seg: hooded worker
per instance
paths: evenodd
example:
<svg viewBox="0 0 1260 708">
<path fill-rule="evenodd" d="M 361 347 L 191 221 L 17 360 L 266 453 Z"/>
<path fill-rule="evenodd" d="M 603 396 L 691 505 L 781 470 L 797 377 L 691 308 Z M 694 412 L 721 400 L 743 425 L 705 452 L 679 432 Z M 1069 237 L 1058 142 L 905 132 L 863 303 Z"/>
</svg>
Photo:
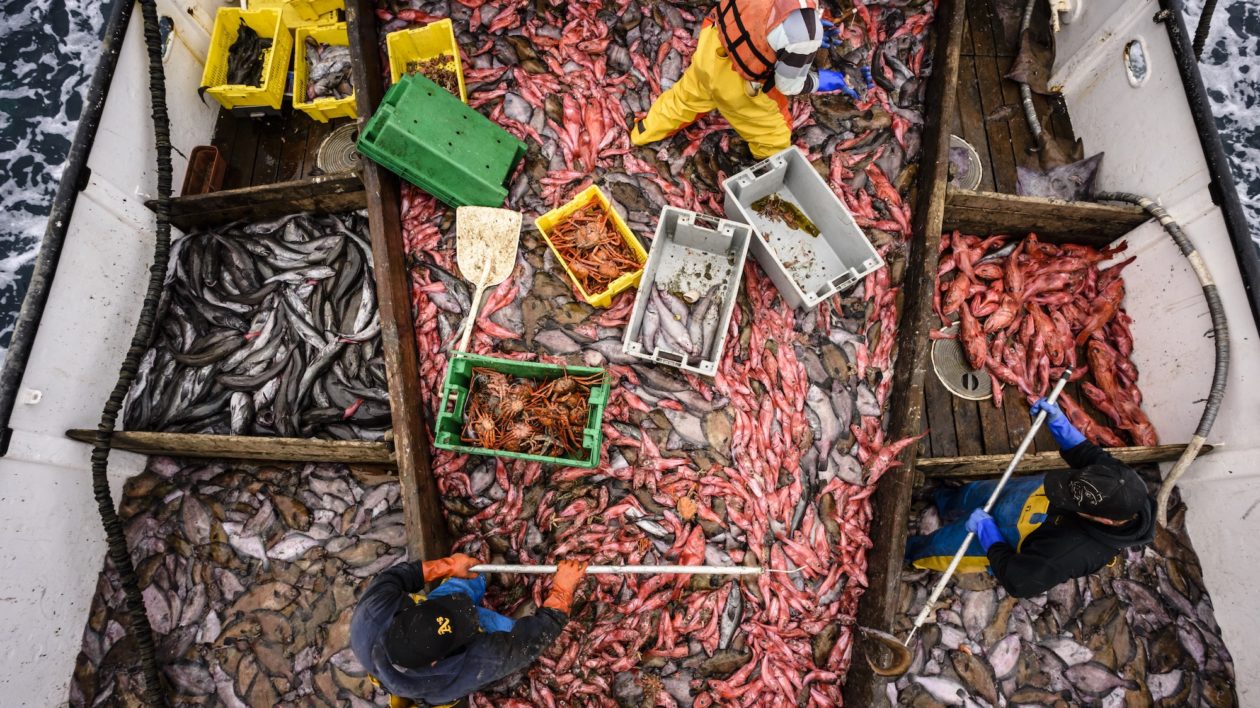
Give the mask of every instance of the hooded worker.
<svg viewBox="0 0 1260 708">
<path fill-rule="evenodd" d="M 351 621 L 351 647 L 357 659 L 389 694 L 391 708 L 411 706 L 448 706 L 494 682 L 529 666 L 560 634 L 568 619 L 575 589 L 584 576 L 586 564 L 578 561 L 560 561 L 550 593 L 536 614 L 514 620 L 480 606 L 486 590 L 486 580 L 469 569 L 481 562 L 466 554 L 459 554 L 432 561 L 399 563 L 376 576 L 361 595 Z M 421 594 L 426 583 L 442 581 L 428 596 Z"/>
<path fill-rule="evenodd" d="M 937 490 L 934 501 L 944 526 L 932 534 L 908 538 L 906 556 L 916 567 L 944 571 L 969 531 L 976 534 L 956 572 L 976 572 L 989 569 L 1010 595 L 1021 598 L 1037 595 L 1068 579 L 1089 575 L 1113 561 L 1123 549 L 1147 544 L 1154 539 L 1156 506 L 1139 474 L 1084 438 L 1057 406 L 1041 398 L 1031 409 L 1032 416 L 1046 412 L 1046 423 L 1071 469 L 1012 479 L 1005 486 L 990 514 L 983 510 L 998 480 L 969 483 L 963 487 Z"/>
<path fill-rule="evenodd" d="M 690 124 L 700 115 L 716 109 L 747 142 L 753 156 L 760 161 L 784 149 L 792 144 L 787 96 L 841 90 L 856 100 L 858 96 L 847 84 L 843 72 L 811 69 L 814 55 L 820 48 L 839 44 L 838 31 L 820 16 L 817 0 L 720 0 L 716 8 L 706 17 L 690 65 L 679 81 L 658 97 L 645 118 L 636 122 L 630 132 L 632 144 L 642 146 L 664 139 Z"/>
</svg>

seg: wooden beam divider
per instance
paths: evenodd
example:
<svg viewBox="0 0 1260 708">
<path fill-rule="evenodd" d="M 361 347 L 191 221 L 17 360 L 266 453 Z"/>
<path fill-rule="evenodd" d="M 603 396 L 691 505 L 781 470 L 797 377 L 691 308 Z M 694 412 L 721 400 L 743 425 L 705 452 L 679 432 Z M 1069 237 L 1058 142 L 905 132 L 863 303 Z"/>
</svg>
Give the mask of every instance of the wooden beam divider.
<svg viewBox="0 0 1260 708">
<path fill-rule="evenodd" d="M 395 465 L 390 443 L 381 442 L 272 437 L 217 435 L 132 431 L 122 431 L 112 434 L 111 448 L 147 455 L 162 455 L 179 457 L 281 462 L 332 462 L 366 465 Z M 68 438 L 94 445 L 96 432 L 92 429 L 71 429 L 66 432 Z"/>
<path fill-rule="evenodd" d="M 950 189 L 947 194 L 943 227 L 947 230 L 956 230 L 975 235 L 1036 233 L 1040 240 L 1052 243 L 1066 242 L 1097 246 L 1105 246 L 1145 222 L 1149 217 L 1138 206 L 1102 204 L 984 192 Z"/>
<path fill-rule="evenodd" d="M 417 348 L 401 224 L 401 194 L 399 181 L 393 174 L 366 159 L 361 162 L 361 173 L 367 198 L 374 272 L 381 316 L 383 353 L 387 372 L 397 462 L 409 557 L 413 560 L 432 559 L 450 553 L 448 530 L 430 460 L 430 434 L 422 417 L 427 402 L 421 398 Z M 358 123 L 361 131 L 384 96 L 384 86 L 374 4 L 366 0 L 349 0 L 345 8 L 351 54 Z"/>
<path fill-rule="evenodd" d="M 284 215 L 309 211 L 338 212 L 364 208 L 367 202 L 364 186 L 357 172 L 344 172 L 279 183 L 218 191 L 206 194 L 171 198 L 171 224 L 186 232 L 202 227 L 218 225 L 241 219 L 263 220 Z M 150 200 L 145 203 L 151 209 L 156 209 L 156 201 Z"/>
<path fill-rule="evenodd" d="M 916 461 L 916 468 L 926 478 L 968 480 L 999 476 L 1010 463 L 1013 454 L 997 454 L 948 457 L 921 458 Z M 1186 447 L 1185 443 L 1153 446 L 1107 448 L 1107 452 L 1123 463 L 1131 465 L 1174 461 L 1179 458 Z M 1021 473 L 1042 472 L 1055 469 L 1065 469 L 1067 465 L 1058 452 L 1027 453 L 1022 460 L 1017 471 Z M 1213 445 L 1204 445 L 1199 456 L 1208 454 L 1213 450 Z"/>
<path fill-rule="evenodd" d="M 925 373 L 928 369 L 929 337 L 935 315 L 931 307 L 945 209 L 950 123 L 957 109 L 957 88 L 966 17 L 967 0 L 942 0 L 937 4 L 932 67 L 927 91 L 922 153 L 905 277 L 902 287 L 902 311 L 899 318 L 896 360 L 889 403 L 888 440 L 919 435 L 923 431 Z M 857 625 L 888 631 L 892 626 L 900 592 L 900 577 L 908 528 L 908 518 L 915 476 L 914 461 L 917 445 L 903 453 L 903 464 L 884 475 L 872 499 L 873 508 L 870 535 L 873 545 L 867 554 L 867 588 L 857 608 Z M 863 639 L 855 638 L 851 664 L 844 686 L 844 704 L 856 706 L 884 705 L 887 701 L 880 678 L 874 675 L 867 663 Z"/>
</svg>

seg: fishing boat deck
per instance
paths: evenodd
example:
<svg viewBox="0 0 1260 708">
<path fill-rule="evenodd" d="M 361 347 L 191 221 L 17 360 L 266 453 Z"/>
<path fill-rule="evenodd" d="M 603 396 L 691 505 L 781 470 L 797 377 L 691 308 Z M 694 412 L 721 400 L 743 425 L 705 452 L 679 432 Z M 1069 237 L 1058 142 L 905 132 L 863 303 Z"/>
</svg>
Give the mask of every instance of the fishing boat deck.
<svg viewBox="0 0 1260 708">
<path fill-rule="evenodd" d="M 280 115 L 263 118 L 240 118 L 221 108 L 216 122 L 211 144 L 219 149 L 220 153 L 227 162 L 223 186 L 224 190 L 266 185 L 304 179 L 321 173 L 316 167 L 316 156 L 323 141 L 333 130 L 351 121 L 347 118 L 321 123 L 286 105 Z"/>
<path fill-rule="evenodd" d="M 1018 24 L 1023 4 L 1017 0 L 976 0 L 967 3 L 967 16 L 962 39 L 956 107 L 951 119 L 950 131 L 970 144 L 978 153 L 983 171 L 979 190 L 1015 195 L 1017 167 L 1040 168 L 1038 154 L 1029 150 L 1035 142 L 1028 128 L 1021 105 L 1018 84 L 1003 77 L 1010 69 L 1018 50 L 1019 38 Z M 1076 140 L 1066 106 L 1061 97 L 1048 97 L 1033 93 L 1033 99 L 1039 116 L 1050 116 L 1045 126 L 1047 140 L 1053 141 L 1064 154 L 1071 154 Z M 1046 6 L 1038 3 L 1033 23 L 1045 23 Z"/>
</svg>

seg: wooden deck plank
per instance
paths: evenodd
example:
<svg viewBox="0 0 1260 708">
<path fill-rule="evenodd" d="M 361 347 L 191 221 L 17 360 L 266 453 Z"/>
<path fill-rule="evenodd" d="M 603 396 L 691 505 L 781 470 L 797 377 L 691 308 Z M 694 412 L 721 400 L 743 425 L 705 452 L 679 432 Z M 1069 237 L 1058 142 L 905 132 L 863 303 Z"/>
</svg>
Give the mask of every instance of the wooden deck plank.
<svg viewBox="0 0 1260 708">
<path fill-rule="evenodd" d="M 1016 163 L 1008 119 L 986 119 L 985 125 L 993 171 L 995 190 L 1002 193 L 1014 193 L 1016 184 Z M 978 89 L 980 96 L 982 110 L 985 116 L 991 116 L 1006 105 L 1000 84 L 1002 79 L 997 70 L 996 59 L 991 57 L 987 58 L 978 55 L 975 62 Z"/>
<path fill-rule="evenodd" d="M 967 233 L 981 235 L 1007 233 L 1023 235 L 1034 231 L 1042 241 L 1057 243 L 1070 242 L 1102 247 L 1147 221 L 1148 216 L 1140 207 L 1108 205 L 1033 197 L 1022 197 L 1006 194 L 949 190 L 944 223 L 945 230 L 959 229 Z"/>
<path fill-rule="evenodd" d="M 223 153 L 227 163 L 223 185 L 223 190 L 239 189 L 252 186 L 252 176 L 256 154 L 256 143 L 258 136 L 257 126 L 254 120 L 237 118 L 229 115 L 228 119 L 234 122 L 236 126 L 231 142 L 226 145 L 227 152 Z M 220 115 L 229 113 L 221 107 Z"/>
<path fill-rule="evenodd" d="M 964 456 L 984 454 L 982 432 L 977 402 L 952 395 L 947 392 L 953 412 L 956 438 L 959 454 Z"/>
<path fill-rule="evenodd" d="M 959 455 L 953 408 L 949 399 L 953 397 L 932 371 L 925 375 L 924 391 L 926 419 L 932 457 Z"/>
<path fill-rule="evenodd" d="M 357 173 L 350 172 L 270 185 L 226 190 L 207 194 L 171 199 L 171 222 L 185 232 L 196 228 L 226 223 L 242 218 L 265 219 L 281 215 L 309 211 L 337 212 L 362 208 L 367 202 L 363 183 Z M 156 202 L 149 201 L 145 204 L 151 209 L 155 209 Z"/>
<path fill-rule="evenodd" d="M 400 186 L 396 177 L 366 159 L 362 164 L 362 176 L 366 188 L 374 273 L 381 312 L 383 353 L 386 366 L 404 518 L 407 533 L 409 557 L 414 561 L 444 556 L 450 552 L 449 534 L 430 462 L 429 433 L 420 413 L 428 403 L 421 398 L 409 281 L 401 235 Z M 351 52 L 358 118 L 360 129 L 372 114 L 384 94 L 374 3 L 364 0 L 349 0 L 345 8 Z"/>
<path fill-rule="evenodd" d="M 251 179 L 251 186 L 261 186 L 275 183 L 285 134 L 292 129 L 290 125 L 303 115 L 299 112 L 287 109 L 280 115 L 259 119 L 259 135 L 256 144 L 254 164 Z"/>
<path fill-rule="evenodd" d="M 310 121 L 307 148 L 302 166 L 303 174 L 308 176 L 318 173 L 317 166 L 317 158 L 319 149 L 323 142 L 332 131 L 344 124 L 344 121 L 331 121 L 323 123 L 316 121 Z"/>
<path fill-rule="evenodd" d="M 149 455 L 165 455 L 183 457 L 238 460 L 311 462 L 336 462 L 352 464 L 394 465 L 391 446 L 386 442 L 352 441 L 296 438 L 193 434 L 133 431 L 122 431 L 112 434 L 111 448 Z M 66 432 L 67 436 L 80 442 L 95 444 L 96 430 L 73 429 Z"/>
<path fill-rule="evenodd" d="M 308 135 L 313 122 L 302 113 L 303 120 L 295 118 L 292 123 L 291 128 L 282 138 L 280 157 L 277 167 L 276 182 L 282 182 L 300 179 L 305 176 L 302 170 L 302 165 L 308 150 Z"/>
<path fill-rule="evenodd" d="M 963 57 L 960 64 L 960 80 L 958 84 L 959 97 L 957 101 L 962 122 L 962 131 L 959 135 L 976 149 L 981 164 L 982 174 L 980 189 L 984 191 L 994 191 L 993 165 L 985 123 L 985 115 L 982 108 L 978 84 L 976 80 L 975 65 L 976 59 L 972 57 Z"/>
<path fill-rule="evenodd" d="M 937 6 L 932 65 L 935 69 L 928 83 L 921 165 L 905 279 L 902 285 L 904 308 L 900 314 L 898 352 L 889 404 L 890 440 L 920 434 L 923 425 L 925 373 L 928 367 L 929 331 L 933 328 L 932 295 L 934 289 L 948 173 L 948 118 L 956 109 L 961 45 L 966 14 L 966 0 L 940 0 Z M 891 628 L 900 593 L 900 576 L 908 530 L 907 523 L 915 477 L 913 448 L 899 468 L 883 477 L 872 499 L 873 510 L 870 536 L 873 545 L 867 556 L 867 590 L 858 606 L 857 624 L 886 631 Z M 867 663 L 864 643 L 860 636 L 854 644 L 851 667 L 844 686 L 844 703 L 856 706 L 872 705 L 883 698 L 882 680 L 875 676 Z"/>
<path fill-rule="evenodd" d="M 994 406 L 993 401 L 990 399 L 978 402 L 977 410 L 980 418 L 982 443 L 985 454 L 1000 454 L 1012 451 L 1008 439 L 1008 428 L 1006 418 L 1003 410 Z"/>
<path fill-rule="evenodd" d="M 961 456 L 949 458 L 920 458 L 915 467 L 928 478 L 943 479 L 974 479 L 997 476 L 1008 466 L 1013 454 L 1009 453 L 1000 455 Z M 1111 455 L 1128 465 L 1174 461 L 1179 457 L 1186 447 L 1183 443 L 1145 447 L 1106 448 Z M 1017 470 L 1022 473 L 1039 472 L 1054 469 L 1062 469 L 1067 466 L 1056 450 L 1026 454 Z M 1213 445 L 1205 445 L 1199 454 L 1206 455 L 1212 451 Z"/>
</svg>

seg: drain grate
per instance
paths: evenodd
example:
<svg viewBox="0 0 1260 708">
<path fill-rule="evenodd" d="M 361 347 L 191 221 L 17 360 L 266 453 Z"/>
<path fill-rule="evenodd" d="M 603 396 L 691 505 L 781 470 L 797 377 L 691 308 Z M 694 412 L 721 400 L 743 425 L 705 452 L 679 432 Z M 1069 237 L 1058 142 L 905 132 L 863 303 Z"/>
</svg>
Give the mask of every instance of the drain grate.
<svg viewBox="0 0 1260 708">
<path fill-rule="evenodd" d="M 332 174 L 356 170 L 359 166 L 360 156 L 355 144 L 358 134 L 358 129 L 356 123 L 350 123 L 335 130 L 326 137 L 319 147 L 316 157 L 316 165 L 324 174 Z"/>
<path fill-rule="evenodd" d="M 941 339 L 933 342 L 931 351 L 933 368 L 937 376 L 946 388 L 956 396 L 969 400 L 984 400 L 992 397 L 992 381 L 985 371 L 972 369 L 967 361 L 961 342 L 957 339 Z M 957 324 L 947 330 L 957 332 Z"/>
</svg>

